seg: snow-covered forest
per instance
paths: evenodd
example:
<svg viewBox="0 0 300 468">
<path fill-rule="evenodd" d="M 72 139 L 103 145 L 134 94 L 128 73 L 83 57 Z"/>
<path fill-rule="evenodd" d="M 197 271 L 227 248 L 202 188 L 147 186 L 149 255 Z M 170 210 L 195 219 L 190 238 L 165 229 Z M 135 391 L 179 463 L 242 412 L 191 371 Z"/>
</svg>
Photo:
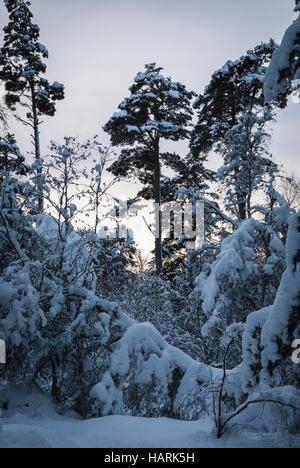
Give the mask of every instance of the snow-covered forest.
<svg viewBox="0 0 300 468">
<path fill-rule="evenodd" d="M 280 44 L 260 37 L 238 58 L 228 50 L 228 62 L 217 64 L 204 89 L 193 90 L 169 76 L 161 63 L 147 63 L 143 69 L 128 71 L 135 76 L 128 91 L 117 104 L 107 122 L 94 122 L 99 134 L 87 139 L 80 137 L 80 128 L 62 140 L 52 135 L 46 152 L 41 142 L 46 126 L 55 119 L 64 100 L 71 99 L 67 86 L 48 77 L 49 49 L 40 42 L 44 31 L 35 23 L 40 11 L 34 1 L 4 0 L 6 26 L 0 38 L 0 85 L 3 90 L 0 111 L 0 447 L 136 447 L 300 447 L 300 172 L 295 160 L 295 172 L 272 159 L 272 141 L 280 124 L 276 121 L 289 105 L 300 109 L 300 1 L 294 1 L 294 23 L 285 25 L 287 29 Z M 141 248 L 135 237 L 131 222 L 142 224 L 152 240 Z M 127 197 L 122 191 L 127 182 L 135 187 L 135 194 Z M 199 214 L 199 207 L 204 207 L 204 221 Z M 14 130 L 22 127 L 19 139 Z M 299 133 L 293 136 L 299 144 Z"/>
</svg>

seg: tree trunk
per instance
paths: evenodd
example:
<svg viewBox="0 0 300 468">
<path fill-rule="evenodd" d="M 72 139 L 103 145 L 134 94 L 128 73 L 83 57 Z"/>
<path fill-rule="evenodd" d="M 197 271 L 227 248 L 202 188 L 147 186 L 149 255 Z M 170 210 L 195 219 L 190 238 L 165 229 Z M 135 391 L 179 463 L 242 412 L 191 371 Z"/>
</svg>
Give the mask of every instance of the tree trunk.
<svg viewBox="0 0 300 468">
<path fill-rule="evenodd" d="M 245 194 L 242 194 L 240 197 L 241 200 L 238 205 L 239 209 L 239 213 L 240 221 L 244 221 L 247 217 L 247 206 L 245 200 L 244 202 L 244 198 Z"/>
<path fill-rule="evenodd" d="M 156 272 L 157 276 L 161 276 L 163 268 L 162 255 L 162 224 L 161 201 L 161 171 L 159 151 L 159 141 L 157 141 L 155 151 L 154 174 L 154 184 L 156 215 L 156 227 L 155 250 L 155 254 Z"/>
<path fill-rule="evenodd" d="M 36 160 L 41 160 L 40 141 L 39 124 L 38 115 L 38 111 L 36 103 L 35 89 L 33 81 L 30 83 L 31 91 L 32 110 L 33 116 L 34 138 L 35 156 Z M 44 208 L 43 190 L 42 173 L 42 169 L 43 168 L 39 167 L 37 173 L 38 171 L 38 207 L 40 212 L 43 212 Z"/>
<path fill-rule="evenodd" d="M 237 194 L 237 199 L 238 211 L 239 221 L 244 221 L 247 217 L 247 202 L 246 204 L 247 193 L 239 192 Z M 235 168 L 235 176 L 236 180 L 238 180 L 239 174 L 239 169 Z"/>
<path fill-rule="evenodd" d="M 57 370 L 56 359 L 54 355 L 53 357 L 52 355 L 50 363 L 51 361 L 52 378 L 52 382 L 51 395 L 54 400 L 59 401 L 59 386 L 58 381 Z"/>
<path fill-rule="evenodd" d="M 237 194 L 238 202 L 238 207 L 239 221 L 244 221 L 247 217 L 247 206 L 245 200 L 247 194 L 243 193 L 239 193 Z M 231 91 L 232 95 L 231 116 L 231 126 L 234 127 L 237 123 L 236 102 L 235 88 L 233 84 L 232 83 L 232 87 Z M 235 169 L 236 180 L 237 180 L 239 172 L 239 170 Z"/>
</svg>

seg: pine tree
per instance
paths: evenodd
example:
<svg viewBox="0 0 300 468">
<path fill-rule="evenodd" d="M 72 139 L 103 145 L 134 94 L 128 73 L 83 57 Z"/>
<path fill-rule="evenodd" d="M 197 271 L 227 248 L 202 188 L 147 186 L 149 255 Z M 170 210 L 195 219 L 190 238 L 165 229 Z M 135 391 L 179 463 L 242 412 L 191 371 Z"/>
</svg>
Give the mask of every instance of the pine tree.
<svg viewBox="0 0 300 468">
<path fill-rule="evenodd" d="M 228 189 L 228 204 L 237 213 L 237 218 L 240 222 L 250 216 L 251 209 L 250 202 L 253 191 L 261 185 L 263 176 L 268 168 L 273 172 L 274 168 L 266 152 L 267 126 L 274 119 L 273 110 L 275 106 L 284 107 L 286 103 L 286 96 L 279 97 L 273 105 L 265 109 L 264 96 L 264 82 L 266 70 L 274 51 L 277 47 L 273 40 L 269 43 L 263 43 L 234 62 L 230 61 L 225 64 L 222 69 L 215 72 L 203 95 L 199 96 L 194 106 L 198 111 L 198 121 L 192 133 L 190 148 L 193 155 L 207 154 L 210 150 L 214 149 L 224 157 L 224 166 L 219 172 L 219 179 L 227 178 L 226 185 Z"/>
<path fill-rule="evenodd" d="M 206 242 L 210 243 L 211 237 L 220 218 L 219 215 L 220 212 L 217 201 L 219 196 L 212 190 L 211 184 L 215 181 L 216 174 L 205 166 L 207 159 L 207 155 L 200 155 L 196 157 L 191 153 L 182 158 L 175 154 L 165 155 L 165 159 L 169 168 L 176 174 L 172 177 L 165 177 L 162 182 L 162 196 L 163 202 L 167 202 L 171 206 L 174 201 L 177 207 L 181 207 L 182 223 L 182 233 L 184 234 L 177 239 L 175 235 L 174 216 L 171 216 L 171 235 L 166 238 L 163 243 L 164 255 L 164 269 L 165 277 L 169 279 L 174 278 L 177 274 L 183 275 L 191 268 L 190 261 L 193 257 L 194 262 L 199 262 L 200 252 L 196 252 L 192 255 L 188 255 L 190 250 L 187 243 L 195 241 L 195 236 L 191 234 L 196 232 L 198 227 L 196 212 L 197 206 L 201 203 L 205 204 L 204 217 L 204 226 L 205 230 L 204 235 Z M 190 215 L 186 217 L 188 205 L 190 208 Z"/>
<path fill-rule="evenodd" d="M 195 93 L 187 91 L 183 84 L 175 82 L 161 74 L 162 68 L 156 67 L 155 63 L 147 65 L 144 73 L 138 73 L 130 90 L 130 96 L 119 105 L 120 112 L 115 113 L 103 129 L 110 134 L 113 147 L 119 145 L 124 146 L 117 161 L 112 165 L 111 170 L 116 176 L 127 177 L 137 177 L 144 187 L 137 195 L 147 199 L 154 199 L 157 207 L 157 230 L 155 250 L 156 270 L 159 276 L 162 271 L 162 236 L 161 205 L 162 197 L 161 192 L 162 164 L 167 162 L 169 155 L 164 155 L 161 151 L 161 140 L 168 140 L 177 141 L 189 137 L 189 125 L 192 118 L 191 100 Z"/>
<path fill-rule="evenodd" d="M 64 86 L 55 81 L 52 85 L 44 76 L 47 67 L 43 60 L 48 58 L 48 51 L 39 41 L 40 27 L 32 22 L 33 15 L 30 9 L 30 2 L 19 0 L 5 0 L 5 5 L 9 14 L 9 23 L 4 29 L 4 43 L 0 53 L 0 80 L 5 81 L 6 93 L 5 97 L 7 106 L 14 110 L 17 104 L 21 104 L 25 108 L 26 116 L 18 118 L 22 123 L 33 128 L 33 142 L 37 161 L 41 160 L 40 137 L 40 132 L 39 128 L 41 123 L 40 117 L 44 115 L 53 117 L 56 111 L 55 102 L 64 98 Z M 42 169 L 40 163 L 37 170 L 39 177 L 38 187 L 39 191 L 39 209 L 43 210 L 43 198 L 42 194 L 43 184 L 41 175 Z"/>
<path fill-rule="evenodd" d="M 205 153 L 209 151 L 223 138 L 227 131 L 237 124 L 240 116 L 244 113 L 245 109 L 253 108 L 255 106 L 264 106 L 263 82 L 266 71 L 273 54 L 277 47 L 272 39 L 269 43 L 263 43 L 235 61 L 229 61 L 220 69 L 213 73 L 211 80 L 203 94 L 196 99 L 194 106 L 198 113 L 198 121 L 192 133 L 190 146 L 192 153 L 197 155 Z M 284 99 L 277 103 L 283 107 L 286 103 Z"/>
<path fill-rule="evenodd" d="M 225 198 L 225 207 L 240 221 L 250 218 L 260 208 L 253 199 L 253 195 L 259 190 L 265 189 L 278 171 L 276 164 L 272 162 L 268 147 L 270 136 L 267 129 L 268 125 L 274 121 L 274 114 L 268 109 L 255 108 L 257 109 L 247 110 L 241 118 L 238 124 L 231 128 L 226 134 L 222 142 L 218 147 L 218 151 L 224 156 L 224 162 L 222 167 L 218 171 L 217 178 L 225 184 L 227 190 Z"/>
</svg>

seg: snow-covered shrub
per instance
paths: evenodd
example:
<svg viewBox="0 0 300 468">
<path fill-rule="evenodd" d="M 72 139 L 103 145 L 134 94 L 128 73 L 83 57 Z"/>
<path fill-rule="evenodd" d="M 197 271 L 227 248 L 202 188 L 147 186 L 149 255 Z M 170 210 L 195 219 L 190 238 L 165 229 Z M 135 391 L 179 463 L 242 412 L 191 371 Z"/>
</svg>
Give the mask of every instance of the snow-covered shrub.
<svg viewBox="0 0 300 468">
<path fill-rule="evenodd" d="M 166 416 L 189 420 L 197 418 L 201 412 L 211 409 L 212 397 L 212 392 L 208 390 L 212 384 L 220 381 L 223 372 L 195 361 L 179 350 L 169 345 L 152 325 L 148 323 L 141 324 L 133 323 L 115 345 L 111 355 L 109 367 L 98 384 L 94 386 L 91 392 L 91 415 L 95 416 L 124 413 L 138 416 L 153 417 Z M 238 369 L 230 373 L 224 394 L 238 402 L 242 402 L 243 394 L 239 385 Z M 189 400 L 190 404 L 185 403 Z"/>
<path fill-rule="evenodd" d="M 261 357 L 262 348 L 261 339 L 262 329 L 266 322 L 267 318 L 272 306 L 270 306 L 250 314 L 247 319 L 244 336 L 243 337 L 243 353 L 242 374 L 244 389 L 246 393 L 251 388 L 253 388 L 260 384 L 260 374 L 262 366 Z"/>
<path fill-rule="evenodd" d="M 273 304 L 282 275 L 286 265 L 286 251 L 285 247 L 288 224 L 288 219 L 293 212 L 284 198 L 275 191 L 271 182 L 268 191 L 270 206 L 260 208 L 261 214 L 260 219 L 251 218 L 240 223 L 234 233 L 225 238 L 221 243 L 220 251 L 214 262 L 209 262 L 196 280 L 196 287 L 192 295 L 197 297 L 201 330 L 207 353 L 208 363 L 214 365 L 219 364 L 223 354 L 223 348 L 219 346 L 226 331 L 232 324 L 244 324 L 249 314 Z M 230 368 L 239 364 L 242 358 L 241 347 L 241 341 L 237 340 L 231 350 L 228 359 L 228 364 Z"/>
<path fill-rule="evenodd" d="M 270 375 L 272 378 L 274 369 L 279 365 L 280 361 L 290 360 L 292 355 L 293 350 L 292 345 L 293 341 L 300 338 L 300 211 L 290 218 L 287 245 L 287 268 L 282 278 L 273 307 L 262 330 L 262 344 L 264 349 L 262 353 L 263 378 L 269 380 Z"/>
<path fill-rule="evenodd" d="M 200 331 L 199 322 L 197 297 L 188 297 L 192 290 L 192 286 L 187 284 L 184 278 L 179 277 L 171 283 L 165 281 L 161 278 L 154 276 L 152 272 L 146 271 L 147 272 L 133 273 L 121 269 L 119 276 L 124 280 L 120 285 L 117 277 L 115 282 L 111 282 L 109 293 L 104 289 L 108 299 L 119 303 L 123 311 L 138 322 L 151 322 L 168 343 L 180 349 L 190 356 L 203 362 L 206 362 L 206 356 Z M 112 279 L 115 276 L 108 271 L 106 275 Z M 102 293 L 103 289 L 100 288 L 98 293 Z"/>
<path fill-rule="evenodd" d="M 235 411 L 231 413 L 227 413 L 224 418 L 228 418 L 235 413 L 238 413 L 230 422 L 231 427 L 236 425 L 249 428 L 256 431 L 278 433 L 298 433 L 300 429 L 300 391 L 293 386 L 285 386 L 280 388 L 276 388 L 269 390 L 254 392 L 249 399 Z M 244 407 L 246 408 L 239 413 L 237 412 Z"/>
<path fill-rule="evenodd" d="M 287 245 L 287 268 L 283 275 L 275 300 L 274 304 L 260 311 L 250 315 L 247 322 L 244 338 L 243 383 L 248 390 L 262 381 L 269 384 L 293 384 L 299 380 L 299 371 L 291 359 L 293 351 L 292 345 L 293 341 L 300 338 L 300 255 L 300 212 L 290 218 Z"/>
<path fill-rule="evenodd" d="M 53 397 L 65 406 L 75 409 L 83 415 L 87 415 L 87 402 L 90 389 L 97 381 L 99 376 L 108 365 L 110 350 L 109 343 L 119 338 L 122 334 L 124 326 L 119 319 L 118 306 L 97 297 L 93 291 L 82 286 L 82 278 L 77 279 L 77 269 L 75 264 L 72 275 L 68 270 L 68 281 L 61 270 L 62 277 L 58 274 L 55 260 L 60 261 L 60 251 L 57 259 L 49 248 L 47 260 L 44 264 L 28 260 L 17 262 L 8 267 L 0 279 L 1 298 L 0 303 L 0 338 L 6 341 L 9 360 L 3 371 L 3 377 L 16 384 L 28 384 L 35 383 L 45 391 L 51 392 Z M 72 264 L 74 259 L 70 254 L 75 249 L 65 249 Z M 129 319 L 123 315 L 123 323 L 131 323 Z M 114 324 L 110 328 L 110 323 L 114 318 Z"/>
<path fill-rule="evenodd" d="M 220 342 L 228 326 L 234 323 L 245 322 L 247 315 L 256 308 L 258 276 L 258 268 L 254 262 L 255 253 L 254 248 L 256 244 L 261 226 L 257 221 L 251 219 L 243 222 L 236 232 L 223 241 L 221 250 L 214 263 L 208 265 L 206 270 L 197 278 L 196 290 L 202 303 L 202 335 L 211 349 L 211 362 L 220 363 L 224 351 L 220 348 Z M 233 362 L 233 367 L 240 362 Z"/>
<path fill-rule="evenodd" d="M 94 292 L 96 287 L 95 272 L 93 268 L 93 257 L 97 248 L 97 240 L 81 231 L 75 232 L 69 220 L 62 221 L 49 215 L 30 216 L 23 211 L 16 195 L 20 198 L 25 194 L 16 190 L 17 184 L 8 178 L 2 185 L 2 196 L 0 202 L 0 217 L 1 249 L 3 253 L 2 268 L 0 272 L 0 338 L 6 342 L 8 362 L 1 370 L 1 376 L 12 383 L 25 384 L 37 383 L 44 391 L 50 391 L 55 399 L 69 407 L 76 408 L 81 414 L 86 414 L 85 403 L 91 387 L 96 383 L 103 368 L 109 348 L 103 345 L 118 334 L 115 329 L 108 331 L 110 318 L 107 314 L 117 314 L 118 306 L 96 296 Z"/>
</svg>

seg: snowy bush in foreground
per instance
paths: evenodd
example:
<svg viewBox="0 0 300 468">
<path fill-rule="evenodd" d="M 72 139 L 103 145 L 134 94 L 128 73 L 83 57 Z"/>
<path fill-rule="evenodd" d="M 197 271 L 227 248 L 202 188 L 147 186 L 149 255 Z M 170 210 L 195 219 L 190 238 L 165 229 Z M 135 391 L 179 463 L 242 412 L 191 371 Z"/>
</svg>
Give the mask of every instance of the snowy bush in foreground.
<svg viewBox="0 0 300 468">
<path fill-rule="evenodd" d="M 253 393 L 245 404 L 250 403 L 246 409 L 240 413 L 232 420 L 232 424 L 246 426 L 255 430 L 270 432 L 284 432 L 297 433 L 300 429 L 300 391 L 291 385 L 282 387 Z M 228 413 L 225 417 L 230 417 L 232 413 Z M 253 402 L 258 401 L 257 404 Z"/>
<path fill-rule="evenodd" d="M 211 266 L 209 273 L 202 273 L 199 277 L 197 283 L 198 290 L 201 294 L 203 299 L 203 311 L 210 319 L 213 322 L 222 318 L 222 314 L 220 308 L 228 310 L 228 304 L 226 304 L 226 298 L 219 289 L 221 280 L 226 278 L 229 282 L 231 287 L 237 289 L 238 282 L 248 281 L 251 276 L 255 273 L 255 267 L 252 261 L 254 256 L 254 252 L 253 248 L 255 239 L 253 237 L 259 225 L 255 220 L 252 219 L 242 224 L 235 234 L 229 237 L 223 241 L 221 251 L 216 260 Z M 209 327 L 209 321 L 203 330 L 204 334 Z M 220 294 L 222 297 L 222 301 L 218 301 Z"/>
<path fill-rule="evenodd" d="M 25 186 L 7 178 L 2 184 L 0 202 L 0 229 L 3 258 L 0 273 L 0 338 L 6 342 L 8 359 L 7 365 L 1 369 L 1 377 L 15 384 L 26 384 L 37 383 L 44 391 L 50 391 L 55 399 L 67 406 L 75 408 L 82 414 L 86 414 L 86 392 L 96 383 L 106 357 L 104 344 L 115 335 L 112 330 L 107 336 L 109 319 L 106 313 L 113 314 L 117 306 L 96 296 L 94 292 L 96 285 L 93 263 L 94 248 L 98 248 L 95 236 L 91 238 L 83 232 L 75 232 L 68 219 L 61 222 L 50 215 L 26 216 L 20 207 L 21 200 L 26 201 Z"/>
<path fill-rule="evenodd" d="M 228 327 L 234 323 L 245 322 L 248 312 L 255 310 L 255 302 L 257 298 L 257 285 L 259 281 L 259 275 L 258 268 L 254 261 L 255 254 L 254 247 L 258 243 L 259 232 L 262 228 L 261 224 L 253 219 L 250 219 L 241 224 L 236 232 L 223 241 L 221 251 L 214 262 L 197 278 L 196 291 L 202 303 L 203 320 L 202 333 L 203 338 L 210 342 L 209 346 L 211 350 L 211 359 L 218 363 L 222 360 L 223 352 L 220 342 Z M 235 361 L 231 367 L 239 363 Z M 234 354 L 236 359 L 236 351 Z"/>
<path fill-rule="evenodd" d="M 217 384 L 221 377 L 221 371 L 195 361 L 179 350 L 167 344 L 167 343 L 152 325 L 148 323 L 140 324 L 133 323 L 115 345 L 111 355 L 109 368 L 103 375 L 101 381 L 91 390 L 92 415 L 94 416 L 124 413 L 137 416 L 154 417 L 168 416 L 187 420 L 197 418 L 201 412 L 208 409 L 211 404 L 212 394 L 208 387 L 213 383 Z M 242 401 L 243 395 L 239 383 L 239 374 L 237 368 L 234 373 L 230 371 L 225 391 L 227 397 L 237 402 Z M 189 399 L 189 406 L 185 404 Z"/>
<path fill-rule="evenodd" d="M 298 381 L 299 385 L 299 371 L 292 363 L 291 359 L 293 350 L 292 345 L 293 341 L 300 338 L 300 212 L 290 218 L 287 245 L 287 268 L 283 276 L 273 305 L 252 314 L 248 318 L 244 339 L 243 378 L 245 390 L 252 388 L 261 382 L 269 384 L 282 384 L 282 371 L 287 383 L 293 384 Z M 285 369 L 280 372 L 281 365 Z"/>
<path fill-rule="evenodd" d="M 262 353 L 263 377 L 268 381 L 270 376 L 272 377 L 274 369 L 279 365 L 280 361 L 290 359 L 293 351 L 292 344 L 293 341 L 300 338 L 300 211 L 298 214 L 291 217 L 289 224 L 289 228 L 287 244 L 287 268 L 284 274 L 276 296 L 275 302 L 264 326 L 262 330 L 262 344 L 264 348 Z"/>
<path fill-rule="evenodd" d="M 249 314 L 273 303 L 286 263 L 285 245 L 288 220 L 292 211 L 285 200 L 276 192 L 271 184 L 269 189 L 270 209 L 262 208 L 261 212 L 265 219 L 261 220 L 251 218 L 240 223 L 234 233 L 230 235 L 222 241 L 220 251 L 214 262 L 209 262 L 196 280 L 196 287 L 194 292 L 198 297 L 200 314 L 201 332 L 206 344 L 210 358 L 209 364 L 219 365 L 223 355 L 223 349 L 220 345 L 228 327 L 234 324 L 245 323 Z M 236 341 L 228 358 L 228 365 L 231 369 L 242 361 L 241 341 Z"/>
</svg>

